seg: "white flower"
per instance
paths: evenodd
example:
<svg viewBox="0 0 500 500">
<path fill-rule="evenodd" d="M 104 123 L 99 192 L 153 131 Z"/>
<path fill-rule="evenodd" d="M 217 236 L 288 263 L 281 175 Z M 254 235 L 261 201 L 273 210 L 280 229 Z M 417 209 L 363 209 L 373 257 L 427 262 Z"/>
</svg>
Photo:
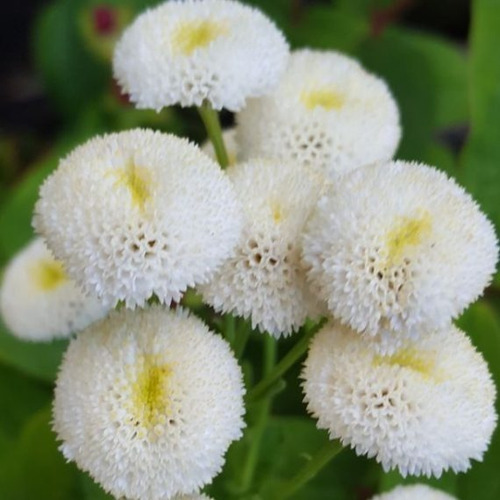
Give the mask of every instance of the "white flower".
<svg viewBox="0 0 500 500">
<path fill-rule="evenodd" d="M 275 85 L 285 68 L 288 57 L 288 46 L 283 36 L 273 23 L 257 9 L 230 0 L 169 1 L 145 12 L 127 29 L 116 46 L 113 63 L 115 76 L 122 87 L 139 108 L 152 108 L 158 110 L 168 105 L 199 106 L 206 100 L 216 109 L 226 108 L 232 111 L 240 110 L 248 97 L 264 95 Z"/>
<path fill-rule="evenodd" d="M 397 106 L 385 82 L 364 70 L 355 60 L 333 51 L 300 50 L 292 53 L 287 70 L 278 87 L 270 94 L 258 99 L 249 100 L 248 104 L 237 116 L 237 138 L 241 148 L 242 159 L 256 156 L 277 157 L 297 161 L 305 165 L 314 165 L 322 169 L 330 178 L 336 174 L 374 161 L 390 159 L 396 150 L 400 136 L 399 114 Z"/>
<path fill-rule="evenodd" d="M 123 309 L 89 328 L 72 341 L 65 355 L 57 381 L 53 411 L 54 429 L 62 443 L 60 448 L 66 458 L 87 472 L 112 495 L 132 499 L 165 500 L 177 494 L 190 494 L 209 482 L 221 470 L 226 450 L 232 441 L 239 438 L 244 424 L 242 417 L 244 411 L 242 373 L 227 343 L 219 336 L 214 334 L 198 319 L 189 316 L 182 311 L 176 313 L 157 306 L 149 309 L 133 311 Z"/>
<path fill-rule="evenodd" d="M 34 222 L 37 231 L 46 237 L 49 246 L 66 267 L 69 274 L 87 290 L 96 293 L 111 306 L 121 299 L 130 307 L 143 304 L 153 293 L 163 302 L 178 301 L 187 287 L 203 281 L 231 254 L 240 234 L 241 226 L 241 210 L 229 181 L 219 167 L 194 145 L 183 139 L 147 130 L 134 130 L 96 138 L 79 147 L 60 163 L 58 170 L 47 179 L 41 189 Z"/>
<path fill-rule="evenodd" d="M 287 335 L 301 326 L 307 317 L 318 314 L 317 300 L 311 296 L 307 283 L 305 269 L 301 266 L 299 241 L 305 222 L 317 199 L 321 188 L 320 180 L 301 166 L 277 161 L 254 160 L 243 164 L 236 165 L 227 170 L 239 199 L 242 203 L 246 217 L 242 237 L 234 255 L 225 262 L 208 284 L 199 287 L 204 299 L 218 310 L 251 318 L 252 325 L 277 337 L 282 334 Z"/>
<path fill-rule="evenodd" d="M 495 404 L 495 388 L 483 358 L 472 346 L 468 337 L 451 324 L 445 329 L 428 334 L 417 343 L 409 343 L 391 356 L 380 356 L 374 348 L 373 342 L 338 324 L 325 325 L 312 341 L 303 373 L 305 398 L 309 410 L 318 420 L 317 427 L 327 429 L 331 439 L 339 438 L 343 444 L 355 448 L 357 454 L 375 458 L 387 470 L 397 467 L 402 475 L 434 475 L 438 477 L 449 468 L 456 472 L 468 470 L 471 459 L 481 460 L 491 438 L 496 423 Z"/>
<path fill-rule="evenodd" d="M 86 296 L 67 275 L 60 262 L 56 261 L 45 245 L 42 239 L 37 238 L 19 252 L 7 265 L 0 290 L 0 313 L 6 325 L 13 334 L 25 340 L 46 341 L 59 337 L 65 337 L 84 328 L 91 323 L 103 317 L 109 311 L 94 297 Z"/>
<path fill-rule="evenodd" d="M 379 337 L 381 352 L 391 352 L 405 336 L 414 337 L 427 330 L 444 327 L 481 293 L 490 280 L 497 260 L 497 243 L 493 227 L 469 195 L 443 173 L 430 167 L 413 163 L 395 162 L 368 166 L 348 173 L 338 179 L 333 189 L 321 199 L 306 229 L 304 244 L 304 260 L 311 268 L 309 277 L 334 316 L 357 331 Z"/>
<path fill-rule="evenodd" d="M 424 484 L 415 484 L 413 485 L 401 485 L 386 493 L 374 496 L 371 500 L 454 500 L 456 498 L 440 490 L 436 489 Z"/>
<path fill-rule="evenodd" d="M 222 134 L 224 143 L 228 157 L 229 165 L 233 165 L 238 162 L 239 154 L 239 147 L 236 141 L 236 129 L 235 127 L 224 130 Z M 211 142 L 207 139 L 201 146 L 202 151 L 215 161 L 217 160 L 214 148 Z"/>
</svg>

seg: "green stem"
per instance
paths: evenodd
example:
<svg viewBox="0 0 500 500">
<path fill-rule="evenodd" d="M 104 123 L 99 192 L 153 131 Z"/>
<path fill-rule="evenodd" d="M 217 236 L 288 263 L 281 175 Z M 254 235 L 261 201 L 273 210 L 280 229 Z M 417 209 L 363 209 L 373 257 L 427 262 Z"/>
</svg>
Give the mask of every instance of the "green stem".
<svg viewBox="0 0 500 500">
<path fill-rule="evenodd" d="M 260 447 L 262 439 L 266 426 L 272 402 L 273 395 L 270 395 L 261 401 L 256 410 L 256 420 L 252 430 L 250 445 L 242 471 L 240 492 L 247 493 L 251 486 L 259 456 Z M 276 340 L 267 333 L 264 338 L 263 369 L 266 376 L 272 371 L 276 358 Z"/>
<path fill-rule="evenodd" d="M 251 333 L 251 329 L 250 325 L 245 322 L 243 325 L 238 328 L 235 337 L 233 344 L 233 348 L 235 356 L 238 360 L 242 356 Z"/>
<path fill-rule="evenodd" d="M 226 339 L 230 345 L 233 345 L 236 336 L 235 319 L 231 314 L 226 314 L 224 317 L 224 335 Z"/>
<path fill-rule="evenodd" d="M 280 492 L 274 497 L 278 500 L 282 500 L 289 497 L 317 475 L 319 471 L 328 464 L 330 460 L 342 451 L 343 447 L 339 440 L 335 440 L 331 441 L 329 440 L 311 459 L 301 470 L 301 471 L 285 484 L 280 487 Z"/>
<path fill-rule="evenodd" d="M 213 109 L 209 102 L 204 102 L 201 106 L 197 108 L 206 129 L 209 138 L 214 148 L 218 162 L 223 170 L 229 165 L 229 160 L 222 135 L 222 131 L 217 111 Z"/>
<path fill-rule="evenodd" d="M 263 372 L 264 376 L 268 376 L 272 371 L 276 363 L 277 347 L 276 339 L 269 334 L 264 334 L 264 355 Z"/>
<path fill-rule="evenodd" d="M 247 402 L 254 402 L 266 394 L 266 391 L 307 351 L 310 339 L 318 330 L 322 326 L 323 322 L 320 322 L 316 327 L 312 328 L 304 333 L 297 343 L 292 348 L 273 369 L 269 374 L 265 375 L 263 379 L 248 393 Z"/>
</svg>

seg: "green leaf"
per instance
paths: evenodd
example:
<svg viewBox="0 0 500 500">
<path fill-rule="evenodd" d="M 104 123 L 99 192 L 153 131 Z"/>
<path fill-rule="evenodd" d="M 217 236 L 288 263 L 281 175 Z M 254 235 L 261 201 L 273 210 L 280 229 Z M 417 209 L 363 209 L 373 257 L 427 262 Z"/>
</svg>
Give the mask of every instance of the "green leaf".
<svg viewBox="0 0 500 500">
<path fill-rule="evenodd" d="M 401 28 L 394 27 L 386 29 L 380 37 L 367 39 L 358 52 L 363 63 L 368 69 L 386 80 L 400 107 L 403 136 L 397 156 L 403 159 L 430 162 L 434 159 L 437 136 L 440 129 L 468 120 L 466 74 L 466 59 L 457 47 L 443 39 Z"/>
<path fill-rule="evenodd" d="M 35 412 L 49 404 L 52 396 L 52 392 L 49 387 L 7 366 L 0 364 L 0 399 L 3 403 L 2 411 L 0 413 L 0 431 L 11 440 L 17 437 L 21 430 L 26 420 Z"/>
<path fill-rule="evenodd" d="M 33 209 L 38 196 L 39 187 L 45 177 L 57 166 L 58 156 L 54 154 L 43 160 L 32 167 L 16 187 L 5 199 L 0 208 L 0 266 L 6 263 L 11 256 L 25 245 L 34 237 L 34 233 L 31 224 Z"/>
<path fill-rule="evenodd" d="M 452 472 L 445 472 L 439 479 L 435 478 L 428 478 L 424 476 L 415 477 L 409 476 L 404 478 L 396 469 L 387 473 L 382 473 L 379 488 L 380 493 L 389 491 L 399 485 L 426 484 L 432 487 L 456 496 L 458 489 L 458 476 Z"/>
<path fill-rule="evenodd" d="M 27 423 L 18 441 L 0 455 L 0 490 L 2 500 L 64 500 L 81 498 L 76 469 L 73 465 L 68 464 L 57 448 L 55 436 L 50 427 L 51 413 L 49 407 L 35 414 Z"/>
<path fill-rule="evenodd" d="M 303 15 L 296 23 L 289 26 L 286 33 L 293 47 L 297 48 L 305 46 L 320 49 L 333 49 L 348 53 L 353 53 L 364 39 L 368 36 L 370 28 L 369 23 L 365 18 L 351 15 L 345 13 L 326 6 L 315 6 L 305 10 Z"/>
<path fill-rule="evenodd" d="M 500 58 L 498 54 L 498 34 L 500 30 L 500 0 L 476 0 L 473 4 L 469 59 L 471 119 L 471 130 L 463 157 L 463 168 L 460 179 L 474 196 L 496 224 L 497 229 L 500 229 L 500 204 L 498 200 L 498 187 L 500 183 L 500 142 L 499 138 L 500 122 Z"/>
<path fill-rule="evenodd" d="M 67 130 L 47 156 L 34 164 L 4 200 L 0 207 L 0 266 L 4 265 L 12 255 L 18 251 L 35 236 L 31 224 L 34 206 L 38 198 L 39 188 L 43 181 L 56 167 L 60 159 L 76 146 L 104 130 L 102 118 L 94 109 L 90 108 L 81 115 L 73 128 Z"/>
<path fill-rule="evenodd" d="M 43 78 L 47 90 L 54 102 L 65 116 L 72 121 L 78 116 L 79 112 L 87 108 L 111 81 L 111 67 L 99 62 L 84 48 L 83 40 L 79 35 L 77 26 L 78 12 L 78 2 L 61 0 L 51 4 L 43 10 L 36 22 L 34 40 L 34 53 L 36 66 Z"/>
<path fill-rule="evenodd" d="M 488 364 L 497 388 L 500 388 L 500 317 L 495 309 L 487 302 L 483 300 L 472 305 L 458 321 L 458 325 L 469 334 L 473 343 L 483 355 Z M 500 457 L 500 429 L 498 425 L 490 445 L 481 463 L 474 463 L 473 467 L 465 474 L 459 476 L 458 481 L 459 490 L 457 496 L 462 500 L 495 500 L 500 498 Z M 496 405 L 497 413 L 500 413 L 500 402 L 497 397 Z"/>
<path fill-rule="evenodd" d="M 53 382 L 55 380 L 62 356 L 68 344 L 68 340 L 59 340 L 46 343 L 21 341 L 10 334 L 0 320 L 0 361 L 9 366 L 17 368 L 24 373 L 49 382 Z"/>
<path fill-rule="evenodd" d="M 272 417 L 267 425 L 263 438 L 252 491 L 248 493 L 248 498 L 273 498 L 273 492 L 279 491 L 282 484 L 298 473 L 311 456 L 323 446 L 328 439 L 326 432 L 318 430 L 313 419 L 301 417 Z M 345 449 L 328 464 L 318 475 L 291 498 L 298 500 L 321 500 L 327 498 L 333 498 L 337 500 L 350 500 L 357 497 L 360 491 L 373 490 L 376 479 L 372 474 L 375 464 L 361 457 L 356 457 L 353 451 Z M 244 462 L 246 452 L 252 438 L 251 433 L 246 432 L 245 437 L 230 448 L 223 474 L 214 480 L 214 485 L 206 490 L 215 498 L 227 498 L 229 494 L 226 488 L 229 481 L 235 482 L 241 477 L 241 467 Z"/>
<path fill-rule="evenodd" d="M 89 475 L 81 471 L 79 475 L 79 480 L 82 490 L 84 500 L 113 500 L 114 497 L 105 492 Z"/>
</svg>

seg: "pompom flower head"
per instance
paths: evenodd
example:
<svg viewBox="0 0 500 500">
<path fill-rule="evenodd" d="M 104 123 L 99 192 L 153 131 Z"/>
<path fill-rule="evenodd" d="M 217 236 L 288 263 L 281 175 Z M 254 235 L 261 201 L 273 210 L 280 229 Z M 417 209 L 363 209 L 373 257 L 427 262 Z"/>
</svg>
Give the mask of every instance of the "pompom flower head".
<svg viewBox="0 0 500 500">
<path fill-rule="evenodd" d="M 205 300 L 219 310 L 251 318 L 252 325 L 277 337 L 289 334 L 301 326 L 307 316 L 318 315 L 318 301 L 312 297 L 307 283 L 305 270 L 300 261 L 300 235 L 321 189 L 321 178 L 296 164 L 258 159 L 230 167 L 228 174 L 243 206 L 245 217 L 243 233 L 234 255 L 226 261 L 209 282 L 199 288 Z"/>
<path fill-rule="evenodd" d="M 411 485 L 401 485 L 386 493 L 374 496 L 371 500 L 456 500 L 456 498 L 440 490 L 436 489 L 424 484 L 415 484 Z"/>
<path fill-rule="evenodd" d="M 53 411 L 54 429 L 62 442 L 61 449 L 66 459 L 74 461 L 116 498 L 164 500 L 178 494 L 191 494 L 210 481 L 220 471 L 228 445 L 240 437 L 243 426 L 243 387 L 241 371 L 228 345 L 223 339 L 209 331 L 201 321 L 180 311 L 176 313 L 157 306 L 149 309 L 133 311 L 124 309 L 93 325 L 72 341 L 65 355 L 57 381 Z"/>
<path fill-rule="evenodd" d="M 421 332 L 444 327 L 481 293 L 490 280 L 497 260 L 497 243 L 493 227 L 469 195 L 445 174 L 425 165 L 401 162 L 365 166 L 339 178 L 334 188 L 321 199 L 306 229 L 304 244 L 304 260 L 310 267 L 309 277 L 334 316 L 357 331 L 379 338 L 382 353 L 396 348 L 405 337 L 417 337 Z"/>
<path fill-rule="evenodd" d="M 447 468 L 459 473 L 469 468 L 471 459 L 480 460 L 488 445 L 496 423 L 495 402 L 495 387 L 482 356 L 473 348 L 468 337 L 452 325 L 427 335 L 418 342 L 407 344 L 391 356 L 380 356 L 374 348 L 372 340 L 365 339 L 346 327 L 333 323 L 326 326 L 313 338 L 303 372 L 305 398 L 309 412 L 318 419 L 317 427 L 327 429 L 331 439 L 339 438 L 343 444 L 352 446 L 358 454 L 376 458 L 386 471 L 397 467 L 402 475 L 433 475 L 439 477 Z"/>
<path fill-rule="evenodd" d="M 179 104 L 183 106 L 199 106 L 206 100 L 216 109 L 226 108 L 232 111 L 240 110 L 248 97 L 261 95 L 267 92 L 276 84 L 284 69 L 288 58 L 288 46 L 283 36 L 269 19 L 256 9 L 231 0 L 188 0 L 184 1 L 169 1 L 141 14 L 126 31 L 116 46 L 113 63 L 115 76 L 137 107 L 160 110 L 164 106 Z"/>
<path fill-rule="evenodd" d="M 108 310 L 96 297 L 86 296 L 67 275 L 61 263 L 54 258 L 41 239 L 37 238 L 18 253 L 7 266 L 0 291 L 0 311 L 5 324 L 13 334 L 25 340 L 44 341 L 59 337 L 65 337 L 85 327 L 104 316 Z"/>
<path fill-rule="evenodd" d="M 382 80 L 368 73 L 354 60 L 336 52 L 301 50 L 292 53 L 287 70 L 278 87 L 270 94 L 257 99 L 251 99 L 246 107 L 237 115 L 238 129 L 237 137 L 243 159 L 256 156 L 277 157 L 319 167 L 329 176 L 372 162 L 392 158 L 400 138 L 399 114 L 397 106 L 386 85 Z"/>
<path fill-rule="evenodd" d="M 163 302 L 178 301 L 187 287 L 206 280 L 219 264 L 230 255 L 239 237 L 241 228 L 241 211 L 229 181 L 219 167 L 194 145 L 177 137 L 145 130 L 134 130 L 96 138 L 79 147 L 60 163 L 59 168 L 43 184 L 35 211 L 34 224 L 38 232 L 44 235 L 56 256 L 64 262 L 69 274 L 90 292 L 96 293 L 109 305 L 123 299 L 128 306 L 142 305 L 153 293 Z"/>
</svg>

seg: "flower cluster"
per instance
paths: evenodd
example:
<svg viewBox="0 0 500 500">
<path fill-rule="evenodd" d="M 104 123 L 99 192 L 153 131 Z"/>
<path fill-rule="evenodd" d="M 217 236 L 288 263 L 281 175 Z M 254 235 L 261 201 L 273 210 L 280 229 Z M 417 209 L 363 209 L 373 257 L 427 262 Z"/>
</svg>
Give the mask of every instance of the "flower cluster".
<svg viewBox="0 0 500 500">
<path fill-rule="evenodd" d="M 219 313 L 246 318 L 253 328 L 277 338 L 295 333 L 310 321 L 327 316 L 326 326 L 312 339 L 302 375 L 306 407 L 329 436 L 380 462 L 385 469 L 398 468 L 402 474 L 439 476 L 444 470 L 464 471 L 484 454 L 496 424 L 495 388 L 483 358 L 452 322 L 487 286 L 496 267 L 498 248 L 493 226 L 469 195 L 454 181 L 432 166 L 392 160 L 401 135 L 398 107 L 385 82 L 348 57 L 333 51 L 298 50 L 290 54 L 284 36 L 261 12 L 230 0 L 171 0 L 141 14 L 118 40 L 112 61 L 116 79 L 137 107 L 159 110 L 169 105 L 197 106 L 213 143 L 202 147 L 170 134 L 138 129 L 95 137 L 70 153 L 42 185 L 32 224 L 41 238 L 18 256 L 6 271 L 0 295 L 0 309 L 11 331 L 32 339 L 67 334 L 88 327 L 71 341 L 62 363 L 55 392 L 53 425 L 63 453 L 116 497 L 157 500 L 208 499 L 200 491 L 221 471 L 228 446 L 242 435 L 245 387 L 238 362 L 244 333 L 226 334 L 227 342 L 179 305 L 187 288 L 196 288 L 207 306 L 205 320 Z M 427 495 L 422 486 L 378 498 L 447 498 L 445 494 Z M 222 134 L 215 109 L 236 111 L 236 126 Z"/>
</svg>

